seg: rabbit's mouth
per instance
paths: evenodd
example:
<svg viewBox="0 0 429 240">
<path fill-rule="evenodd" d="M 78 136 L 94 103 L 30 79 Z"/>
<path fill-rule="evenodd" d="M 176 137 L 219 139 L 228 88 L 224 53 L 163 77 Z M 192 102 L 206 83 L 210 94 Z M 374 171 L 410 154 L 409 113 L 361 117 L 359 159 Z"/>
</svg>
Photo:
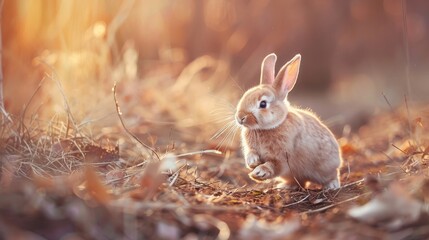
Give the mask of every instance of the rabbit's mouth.
<svg viewBox="0 0 429 240">
<path fill-rule="evenodd" d="M 251 113 L 246 112 L 242 111 L 238 111 L 236 115 L 236 121 L 239 125 L 250 128 L 254 127 L 258 125 L 258 122 L 255 116 Z"/>
</svg>

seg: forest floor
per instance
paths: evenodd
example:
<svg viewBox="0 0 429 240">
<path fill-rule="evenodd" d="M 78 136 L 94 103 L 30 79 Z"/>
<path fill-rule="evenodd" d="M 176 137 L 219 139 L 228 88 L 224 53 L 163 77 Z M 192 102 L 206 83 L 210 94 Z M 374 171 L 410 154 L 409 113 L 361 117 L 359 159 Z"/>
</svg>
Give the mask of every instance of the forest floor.
<svg viewBox="0 0 429 240">
<path fill-rule="evenodd" d="M 215 150 L 220 140 L 199 138 L 199 128 L 173 132 L 174 127 L 148 121 L 135 124 L 128 130 L 157 150 L 153 153 L 126 133 L 121 124 L 106 128 L 97 135 L 85 134 L 77 131 L 70 122 L 53 124 L 41 129 L 34 124 L 24 125 L 20 120 L 2 125 L 1 142 L 0 239 L 238 239 L 429 239 L 428 205 L 429 201 L 429 136 L 428 131 L 429 109 L 417 107 L 412 108 L 404 107 L 394 111 L 377 114 L 356 131 L 345 130 L 339 139 L 344 159 L 341 174 L 342 188 L 335 190 L 323 190 L 311 185 L 307 189 L 295 190 L 277 189 L 275 181 L 255 184 L 248 176 L 249 170 L 245 168 L 237 138 L 228 144 L 223 143 L 219 151 Z M 377 198 L 381 199 L 378 208 L 383 216 L 379 218 L 369 215 L 360 220 L 350 217 L 349 212 L 353 207 L 363 205 Z M 418 215 L 407 222 L 399 220 L 404 218 L 417 202 Z"/>
</svg>

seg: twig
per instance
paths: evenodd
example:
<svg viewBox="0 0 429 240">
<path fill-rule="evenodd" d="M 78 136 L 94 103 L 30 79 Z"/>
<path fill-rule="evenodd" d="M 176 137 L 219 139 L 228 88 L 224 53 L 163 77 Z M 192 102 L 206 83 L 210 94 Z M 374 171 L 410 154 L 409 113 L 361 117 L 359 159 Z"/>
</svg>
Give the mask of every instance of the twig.
<svg viewBox="0 0 429 240">
<path fill-rule="evenodd" d="M 384 93 L 383 92 L 381 93 L 389 107 L 390 107 L 390 109 L 393 113 L 393 108 L 390 102 Z"/>
<path fill-rule="evenodd" d="M 305 211 L 306 212 L 302 212 L 299 214 L 307 214 L 320 212 L 336 206 L 341 204 L 355 200 L 363 196 L 368 195 L 371 193 L 369 192 L 365 193 L 364 193 L 342 201 L 322 207 L 317 209 Z"/>
<path fill-rule="evenodd" d="M 356 185 L 365 181 L 365 179 L 362 179 L 355 181 L 344 185 L 340 187 L 343 188 L 353 185 Z"/>
<path fill-rule="evenodd" d="M 177 158 L 189 156 L 200 154 L 210 153 L 217 154 L 222 154 L 222 152 L 217 150 L 203 150 L 199 151 L 187 153 L 176 155 Z"/>
<path fill-rule="evenodd" d="M 112 90 L 116 108 L 117 114 L 124 129 L 130 136 L 144 147 L 150 151 L 156 156 L 159 161 L 160 159 L 160 158 L 156 151 L 152 148 L 146 144 L 144 143 L 134 134 L 127 128 L 122 118 L 122 113 L 119 106 L 119 103 L 116 96 L 116 89 L 117 83 L 115 82 Z"/>
<path fill-rule="evenodd" d="M 304 201 L 311 196 L 310 195 L 309 193 L 308 195 L 307 195 L 303 198 L 298 201 L 288 204 L 282 206 L 282 208 L 286 208 L 300 203 Z"/>
<path fill-rule="evenodd" d="M 174 174 L 167 179 L 170 181 L 169 186 L 172 187 L 174 185 L 178 178 L 182 169 L 188 165 L 186 164 L 182 165 L 175 173 L 172 173 Z"/>
<path fill-rule="evenodd" d="M 394 144 L 391 144 L 392 146 L 401 152 L 405 155 L 408 156 L 408 154 L 403 150 L 398 147 Z"/>
</svg>

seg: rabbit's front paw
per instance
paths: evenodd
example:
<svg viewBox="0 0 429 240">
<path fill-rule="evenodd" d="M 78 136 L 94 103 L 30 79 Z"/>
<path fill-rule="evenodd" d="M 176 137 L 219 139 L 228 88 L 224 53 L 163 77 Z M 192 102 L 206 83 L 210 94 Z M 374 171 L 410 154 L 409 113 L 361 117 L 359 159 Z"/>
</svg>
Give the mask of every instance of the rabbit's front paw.
<svg viewBox="0 0 429 240">
<path fill-rule="evenodd" d="M 245 158 L 245 160 L 246 164 L 249 169 L 254 169 L 262 163 L 259 157 L 256 153 L 252 152 L 249 152 Z"/>
<path fill-rule="evenodd" d="M 258 166 L 250 173 L 249 172 L 249 177 L 257 181 L 262 181 L 273 178 L 274 176 L 274 171 L 271 166 L 270 163 L 267 162 Z"/>
</svg>

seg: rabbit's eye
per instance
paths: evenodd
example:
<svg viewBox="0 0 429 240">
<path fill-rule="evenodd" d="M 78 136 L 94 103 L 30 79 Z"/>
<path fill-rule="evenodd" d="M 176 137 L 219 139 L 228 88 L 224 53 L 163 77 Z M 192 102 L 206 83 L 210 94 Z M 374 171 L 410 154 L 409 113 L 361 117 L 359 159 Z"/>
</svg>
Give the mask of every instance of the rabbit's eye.
<svg viewBox="0 0 429 240">
<path fill-rule="evenodd" d="M 267 106 L 267 102 L 264 100 L 260 102 L 259 107 L 260 108 L 266 108 Z"/>
</svg>

